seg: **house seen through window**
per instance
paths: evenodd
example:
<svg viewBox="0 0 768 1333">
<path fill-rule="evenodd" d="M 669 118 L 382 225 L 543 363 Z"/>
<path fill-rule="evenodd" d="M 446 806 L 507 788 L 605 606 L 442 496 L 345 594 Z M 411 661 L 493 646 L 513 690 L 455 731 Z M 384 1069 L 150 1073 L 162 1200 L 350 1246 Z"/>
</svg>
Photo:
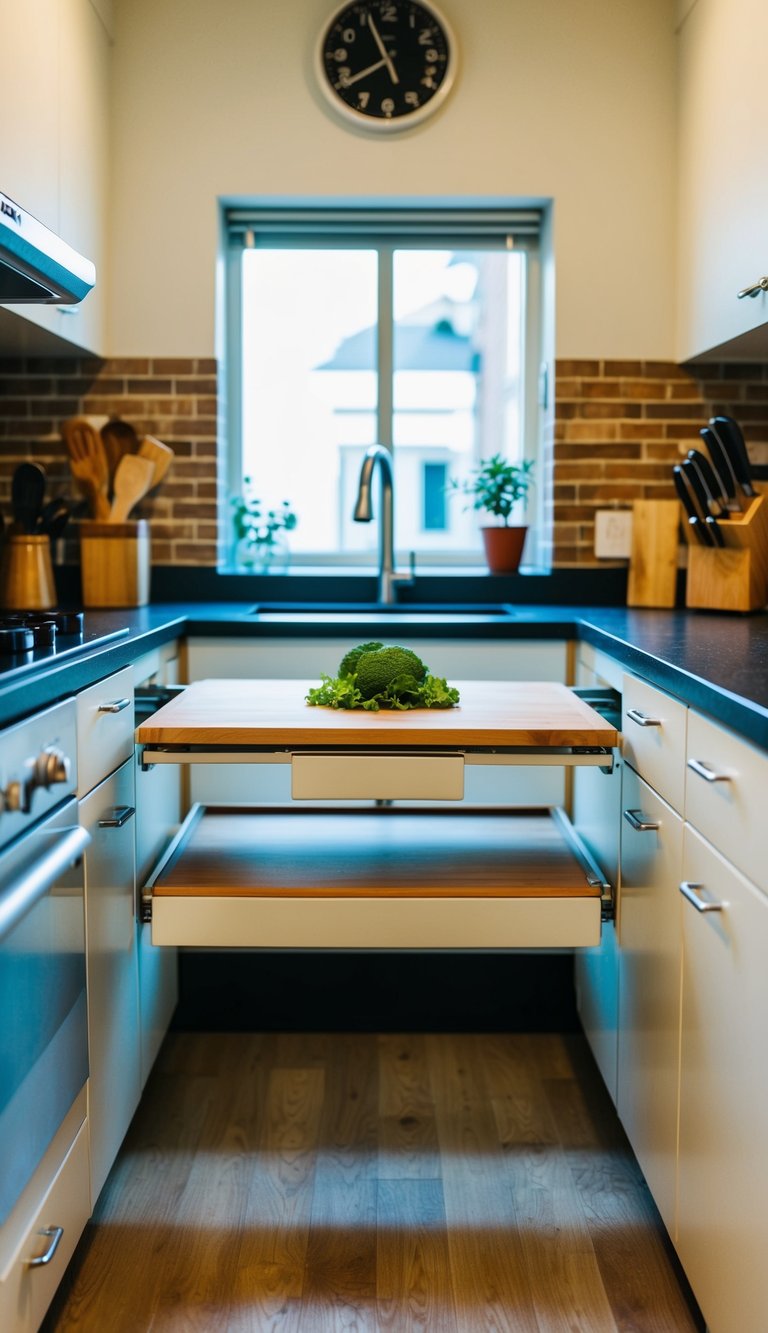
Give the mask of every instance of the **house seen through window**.
<svg viewBox="0 0 768 1333">
<path fill-rule="evenodd" d="M 237 361 L 237 464 L 231 478 L 251 477 L 254 493 L 273 504 L 288 499 L 299 520 L 289 539 L 297 562 L 369 564 L 378 542 L 378 523 L 360 524 L 352 519 L 362 458 L 370 444 L 381 443 L 393 452 L 395 485 L 395 543 L 401 560 L 412 550 L 424 563 L 473 563 L 481 561 L 480 523 L 488 519 L 465 509 L 466 500 L 449 492 L 449 479 L 463 477 L 482 458 L 499 453 L 516 460 L 536 454 L 537 432 L 530 408 L 530 246 L 470 232 L 429 243 L 429 221 L 401 236 L 389 236 L 375 223 L 348 233 L 312 235 L 310 225 L 280 235 L 278 227 L 248 229 L 236 251 L 235 290 L 238 319 L 230 318 L 228 357 Z"/>
</svg>

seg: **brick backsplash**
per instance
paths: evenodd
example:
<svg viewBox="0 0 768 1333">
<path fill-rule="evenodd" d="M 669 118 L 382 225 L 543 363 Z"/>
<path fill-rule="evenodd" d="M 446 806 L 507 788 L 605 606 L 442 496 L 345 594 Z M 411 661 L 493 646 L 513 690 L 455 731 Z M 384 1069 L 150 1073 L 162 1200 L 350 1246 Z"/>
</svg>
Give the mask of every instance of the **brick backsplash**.
<svg viewBox="0 0 768 1333">
<path fill-rule="evenodd" d="M 593 551 L 595 512 L 599 509 L 628 507 L 634 499 L 674 498 L 671 468 L 691 447 L 700 447 L 699 430 L 713 414 L 729 414 L 741 423 L 752 462 L 768 464 L 768 368 L 760 364 L 709 364 L 687 369 L 665 361 L 559 360 L 556 367 L 554 438 L 547 443 L 551 461 L 553 562 L 556 566 L 596 564 Z"/>
<path fill-rule="evenodd" d="M 698 432 L 712 414 L 724 412 L 741 422 L 753 462 L 768 465 L 768 367 L 756 364 L 711 364 L 690 369 L 664 361 L 558 360 L 554 420 L 544 446 L 545 515 L 551 527 L 551 544 L 544 547 L 555 566 L 593 565 L 594 516 L 597 509 L 628 506 L 636 498 L 672 498 L 671 466 L 699 441 Z M 48 476 L 47 495 L 75 495 L 60 431 L 61 421 L 72 414 L 121 418 L 131 423 L 139 435 L 152 435 L 169 444 L 177 454 L 172 469 L 160 489 L 143 500 L 136 513 L 151 520 L 153 562 L 162 565 L 215 566 L 226 547 L 228 533 L 218 533 L 217 517 L 223 474 L 216 361 L 212 359 L 210 358 L 0 359 L 0 510 L 9 518 L 11 475 L 20 460 L 40 461 Z M 61 556 L 77 561 L 76 535 L 73 530 Z"/>
<path fill-rule="evenodd" d="M 218 423 L 217 365 L 214 359 L 158 358 L 111 359 L 0 359 L 0 509 L 7 518 L 10 513 L 10 489 L 13 470 L 20 461 L 30 459 L 42 464 L 47 474 L 47 495 L 77 496 L 60 433 L 61 421 L 74 414 L 101 418 L 118 417 L 132 424 L 139 436 L 150 435 L 170 445 L 177 457 L 158 491 L 148 494 L 134 513 L 151 521 L 153 563 L 171 565 L 217 565 L 218 462 L 217 455 Z M 71 524 L 63 559 L 77 561 L 75 530 Z"/>
</svg>

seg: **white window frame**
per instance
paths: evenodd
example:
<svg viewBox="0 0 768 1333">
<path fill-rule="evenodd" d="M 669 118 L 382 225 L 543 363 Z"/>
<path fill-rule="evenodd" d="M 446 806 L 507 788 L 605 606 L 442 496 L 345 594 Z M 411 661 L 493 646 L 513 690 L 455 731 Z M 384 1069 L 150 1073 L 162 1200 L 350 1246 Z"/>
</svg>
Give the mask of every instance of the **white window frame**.
<svg viewBox="0 0 768 1333">
<path fill-rule="evenodd" d="M 379 262 L 378 309 L 391 310 L 393 253 L 400 248 L 498 248 L 499 244 L 526 250 L 525 313 L 522 410 L 523 414 L 523 458 L 536 460 L 536 480 L 527 515 L 531 530 L 526 551 L 526 566 L 541 567 L 541 551 L 547 546 L 545 488 L 541 370 L 543 359 L 543 270 L 540 245 L 545 228 L 546 206 L 493 201 L 459 205 L 418 201 L 359 207 L 345 202 L 298 205 L 271 201 L 221 203 L 224 264 L 219 323 L 219 352 L 224 365 L 222 414 L 226 441 L 225 494 L 221 496 L 220 531 L 229 531 L 229 497 L 242 491 L 242 250 L 257 243 L 272 247 L 306 249 L 315 246 L 376 248 L 388 262 Z M 393 450 L 393 331 L 390 321 L 378 320 L 378 442 Z M 302 553 L 293 561 L 293 567 L 360 567 L 361 553 Z M 482 551 L 454 553 L 430 552 L 422 558 L 432 567 L 463 567 L 467 572 L 484 567 Z M 228 543 L 221 543 L 226 560 Z"/>
</svg>

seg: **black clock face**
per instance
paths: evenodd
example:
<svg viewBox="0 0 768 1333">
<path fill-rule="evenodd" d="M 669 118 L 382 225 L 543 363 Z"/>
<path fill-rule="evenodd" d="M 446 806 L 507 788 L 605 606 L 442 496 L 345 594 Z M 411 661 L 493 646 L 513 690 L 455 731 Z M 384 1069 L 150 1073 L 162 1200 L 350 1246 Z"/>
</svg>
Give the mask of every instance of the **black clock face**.
<svg viewBox="0 0 768 1333">
<path fill-rule="evenodd" d="M 446 22 L 431 9 L 415 0 L 369 0 L 344 6 L 334 16 L 324 34 L 317 53 L 322 87 L 340 111 L 358 122 L 377 128 L 403 127 L 418 121 L 441 105 L 452 83 L 454 72 L 453 42 Z"/>
</svg>

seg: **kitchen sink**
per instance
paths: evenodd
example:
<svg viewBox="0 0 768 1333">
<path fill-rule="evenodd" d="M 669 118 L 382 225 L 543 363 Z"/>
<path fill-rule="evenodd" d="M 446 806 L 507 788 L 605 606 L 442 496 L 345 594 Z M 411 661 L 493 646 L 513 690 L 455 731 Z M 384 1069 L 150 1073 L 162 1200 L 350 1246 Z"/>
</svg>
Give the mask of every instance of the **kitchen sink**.
<svg viewBox="0 0 768 1333">
<path fill-rule="evenodd" d="M 377 623 L 385 620 L 390 623 L 406 623 L 421 619 L 434 623 L 454 624 L 475 622 L 479 619 L 492 617 L 511 618 L 514 614 L 512 607 L 504 603 L 453 604 L 419 603 L 382 604 L 370 603 L 326 603 L 321 605 L 309 603 L 265 603 L 257 603 L 250 612 L 263 623 L 291 620 L 298 623 L 329 623 L 350 624 Z"/>
</svg>

